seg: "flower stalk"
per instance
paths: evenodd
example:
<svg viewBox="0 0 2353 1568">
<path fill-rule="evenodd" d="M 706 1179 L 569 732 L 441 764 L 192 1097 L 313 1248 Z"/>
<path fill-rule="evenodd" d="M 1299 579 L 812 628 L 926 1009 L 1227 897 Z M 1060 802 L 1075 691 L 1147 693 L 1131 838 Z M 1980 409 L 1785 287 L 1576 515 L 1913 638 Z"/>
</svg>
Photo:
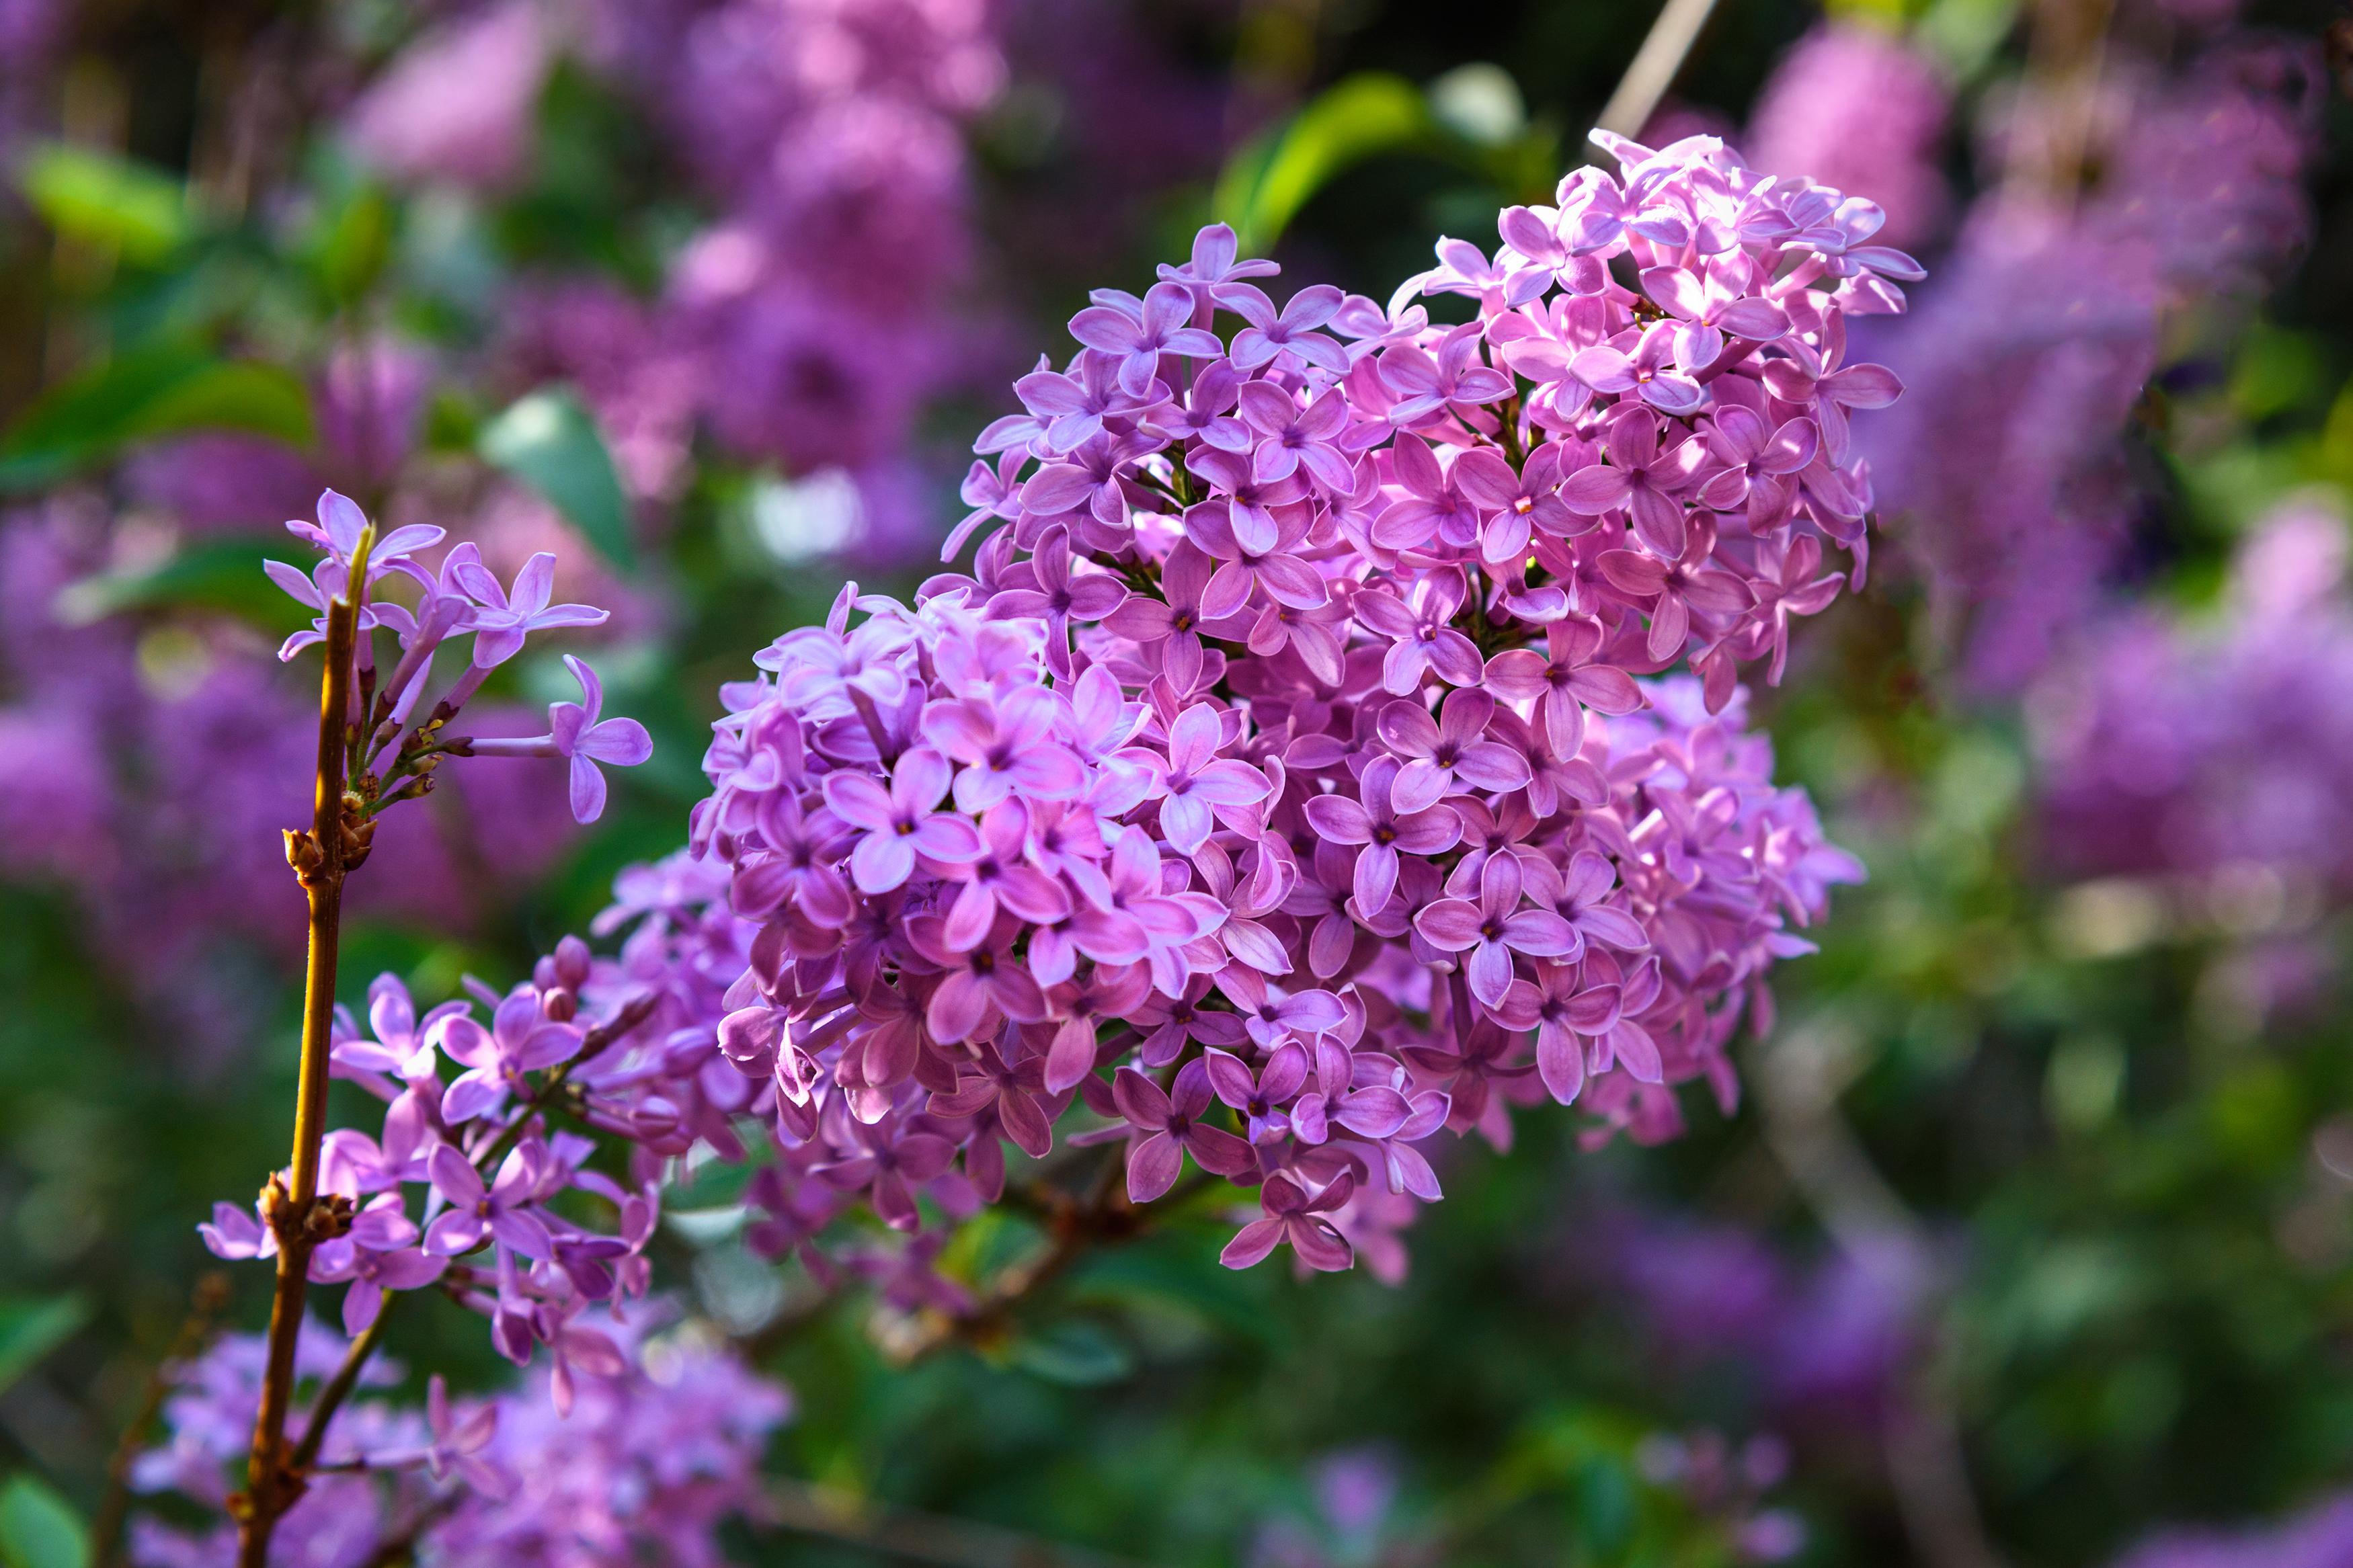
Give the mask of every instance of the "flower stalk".
<svg viewBox="0 0 2353 1568">
<path fill-rule="evenodd" d="M 308 901 L 308 942 L 303 1021 L 292 1149 L 287 1177 L 272 1176 L 264 1192 L 264 1213 L 277 1241 L 277 1265 L 263 1391 L 248 1460 L 247 1489 L 237 1502 L 240 1568 L 265 1568 L 275 1523 L 301 1496 L 305 1482 L 286 1447 L 285 1433 L 296 1374 L 296 1347 L 305 1306 L 311 1255 L 318 1244 L 349 1228 L 350 1200 L 319 1197 L 344 876 L 365 851 L 364 826 L 346 788 L 353 663 L 374 530 L 364 531 L 353 555 L 346 591 L 327 606 L 312 827 L 287 832 L 287 854 Z"/>
</svg>

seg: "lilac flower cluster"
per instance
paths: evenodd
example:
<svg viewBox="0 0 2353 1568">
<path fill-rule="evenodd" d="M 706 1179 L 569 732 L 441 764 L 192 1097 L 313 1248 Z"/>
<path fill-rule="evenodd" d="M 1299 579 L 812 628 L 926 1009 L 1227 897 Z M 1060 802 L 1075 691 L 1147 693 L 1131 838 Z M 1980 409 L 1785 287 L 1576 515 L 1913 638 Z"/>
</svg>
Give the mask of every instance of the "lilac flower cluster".
<svg viewBox="0 0 2353 1568">
<path fill-rule="evenodd" d="M 564 1568 L 642 1560 L 706 1568 L 723 1562 L 713 1534 L 724 1518 L 759 1515 L 759 1465 L 767 1436 L 790 1416 L 790 1396 L 725 1352 L 684 1331 L 648 1339 L 656 1312 L 610 1328 L 621 1348 L 610 1371 L 581 1380 L 569 1416 L 554 1415 L 539 1373 L 521 1388 L 483 1399 L 456 1398 L 434 1377 L 422 1411 L 368 1397 L 347 1406 L 331 1433 L 307 1494 L 287 1514 L 276 1540 L 277 1560 L 311 1568 L 352 1568 L 401 1559 L 455 1565 L 524 1563 Z M 166 1438 L 135 1461 L 132 1482 L 142 1494 L 170 1493 L 222 1510 L 244 1459 L 260 1386 L 265 1348 L 259 1336 L 230 1336 L 177 1372 L 165 1408 Z M 233 1524 L 192 1531 L 144 1516 L 135 1523 L 130 1559 L 141 1568 L 217 1568 L 236 1557 Z M 312 1323 L 300 1341 L 299 1367 L 305 1380 L 324 1379 L 342 1354 L 336 1337 Z M 379 1391 L 401 1381 L 399 1370 L 377 1362 L 363 1383 Z"/>
<path fill-rule="evenodd" d="M 2298 179 L 2318 89 L 2313 61 L 2297 50 L 2219 47 L 2177 80 L 2119 66 L 2094 114 L 2098 184 L 2038 196 L 2012 181 L 1982 198 L 1967 221 L 1939 287 L 1909 323 L 1874 334 L 1871 343 L 1902 371 L 1916 395 L 1863 441 L 1892 509 L 1908 518 L 1907 544 L 1926 564 L 1948 621 L 1965 627 L 1964 668 L 1982 689 L 2014 691 L 2031 679 L 2085 612 L 2121 553 L 2140 501 L 2125 437 L 2144 389 L 2170 350 L 2196 338 L 2184 326 L 2252 290 L 2298 250 L 2310 219 Z M 2031 163 L 2052 115 L 2077 112 L 2027 98 L 2008 120 L 1989 155 Z"/>
<path fill-rule="evenodd" d="M 2041 765 L 2042 835 L 2068 868 L 2080 873 L 2165 874 L 2202 880 L 2253 868 L 2337 900 L 2353 891 L 2353 599 L 2346 595 L 2347 524 L 2329 506 L 2296 500 L 2270 518 L 2240 552 L 2215 616 L 2189 625 L 2147 610 L 2114 616 L 2088 629 L 2079 656 L 2046 676 L 2029 704 Z"/>
<path fill-rule="evenodd" d="M 318 1246 L 308 1265 L 311 1283 L 345 1285 L 341 1321 L 355 1336 L 375 1322 L 388 1291 L 438 1288 L 490 1321 L 494 1345 L 517 1365 L 529 1365 L 539 1344 L 552 1352 L 551 1391 L 559 1410 L 572 1403 L 575 1371 L 602 1374 L 621 1364 L 610 1336 L 578 1321 L 595 1304 L 617 1305 L 645 1293 L 649 1279 L 644 1250 L 659 1218 L 660 1156 L 683 1152 L 710 1121 L 696 1074 L 710 1050 L 670 1050 L 641 1028 L 651 1003 L 600 971 L 583 942 L 568 937 L 525 984 L 502 995 L 470 980 L 470 999 L 448 1001 L 420 1015 L 404 984 L 387 973 L 370 985 L 366 1026 L 338 1009 L 330 1069 L 385 1102 L 380 1134 L 343 1127 L 325 1134 L 320 1190 L 350 1204 L 349 1229 Z M 227 1259 L 274 1257 L 279 1247 L 261 1210 L 220 1203 L 201 1233 L 209 1249 Z M 599 1132 L 637 1145 L 626 1180 L 590 1166 Z M 594 1229 L 569 1215 L 593 1209 L 611 1215 L 610 1230 Z"/>
<path fill-rule="evenodd" d="M 609 612 L 582 604 L 552 604 L 556 557 L 535 553 L 503 587 L 470 542 L 458 544 L 430 571 L 414 558 L 445 538 L 439 526 L 410 523 L 378 536 L 355 503 L 330 489 L 319 499 L 317 523 L 291 521 L 286 526 L 325 555 L 309 574 L 274 559 L 264 563 L 272 581 L 299 603 L 321 612 L 311 628 L 290 636 L 279 652 L 284 661 L 325 640 L 328 605 L 349 595 L 355 562 L 366 576 L 351 676 L 362 739 L 353 752 L 371 771 L 395 742 L 400 742 L 382 778 L 371 772 L 357 781 L 370 816 L 400 798 L 429 793 L 440 757 L 448 755 L 559 758 L 568 764 L 570 805 L 578 822 L 596 821 L 607 798 L 602 766 L 636 766 L 650 757 L 650 739 L 635 719 L 602 717 L 602 682 L 584 660 L 566 655 L 565 662 L 581 689 L 582 701 L 551 704 L 546 734 L 535 737 L 451 739 L 442 733 L 496 668 L 516 656 L 532 632 L 601 625 Z M 452 637 L 470 635 L 470 657 L 463 672 L 418 719 L 437 657 Z M 380 579 L 396 574 L 406 578 L 418 601 L 413 605 L 372 596 Z M 376 630 L 392 632 L 401 657 L 379 684 L 375 658 Z"/>
<path fill-rule="evenodd" d="M 78 597 L 112 573 L 132 571 L 145 521 L 104 512 L 88 495 L 67 492 L 0 519 L 0 878 L 53 885 L 69 897 L 90 942 L 114 954 L 115 972 L 139 999 L 168 1013 L 183 1068 L 200 1075 L 246 1049 L 256 1027 L 249 981 L 259 966 L 300 963 L 301 894 L 287 875 L 278 833 L 309 813 L 317 699 L 271 677 L 267 646 L 251 630 L 221 618 L 111 616 L 92 621 L 77 609 Z M 443 812 L 393 813 L 381 822 L 374 843 L 401 874 L 355 883 L 352 905 L 366 917 L 463 928 L 546 868 L 571 834 L 556 769 L 486 768 L 439 777 L 464 803 L 464 830 Z M 519 710 L 476 700 L 468 721 L 479 733 L 529 734 Z"/>
<path fill-rule="evenodd" d="M 727 699 L 686 856 L 637 878 L 611 921 L 638 923 L 624 964 L 665 963 L 668 991 L 746 1077 L 741 1103 L 772 1123 L 779 1156 L 755 1186 L 755 1244 L 778 1253 L 804 1243 L 856 1194 L 896 1229 L 917 1230 L 925 1192 L 954 1215 L 1005 1186 L 1006 1145 L 1040 1158 L 1074 1107 L 1077 1141 L 1124 1140 L 1131 1202 L 1169 1193 L 1187 1163 L 1255 1193 L 1259 1209 L 1225 1254 L 1239 1268 L 1286 1245 L 1311 1268 L 1346 1268 L 1371 1200 L 1433 1201 L 1440 1186 L 1420 1145 L 1441 1130 L 1506 1137 L 1509 1105 L 1553 1098 L 1648 1139 L 1679 1129 L 1672 1085 L 1704 1076 L 1727 1106 L 1737 1088 L 1724 1049 L 1745 1011 L 1768 1017 L 1764 973 L 1857 865 L 1827 844 L 1802 794 L 1773 788 L 1767 743 L 1742 730 L 1736 661 L 1782 658 L 1790 621 L 1830 602 L 1824 541 L 1862 551 L 1870 482 L 1851 449 L 1848 415 L 1896 395 L 1885 371 L 1843 363 L 1845 313 L 1899 307 L 1909 259 L 1869 244 L 1876 209 L 1807 183 L 1756 175 L 1711 139 L 1653 151 L 1612 139 L 1625 178 L 1580 170 L 1551 207 L 1506 211 L 1498 256 L 1454 240 L 1385 308 L 1318 287 L 1276 305 L 1220 226 L 1141 298 L 1104 289 L 1071 323 L 1079 353 L 1019 382 L 1025 410 L 984 433 L 955 547 L 988 527 L 972 574 L 934 576 L 912 606 L 846 590 L 828 622 L 780 637 Z M 1474 321 L 1433 327 L 1417 295 L 1468 295 Z M 1688 658 L 1699 677 L 1636 683 Z"/>
</svg>

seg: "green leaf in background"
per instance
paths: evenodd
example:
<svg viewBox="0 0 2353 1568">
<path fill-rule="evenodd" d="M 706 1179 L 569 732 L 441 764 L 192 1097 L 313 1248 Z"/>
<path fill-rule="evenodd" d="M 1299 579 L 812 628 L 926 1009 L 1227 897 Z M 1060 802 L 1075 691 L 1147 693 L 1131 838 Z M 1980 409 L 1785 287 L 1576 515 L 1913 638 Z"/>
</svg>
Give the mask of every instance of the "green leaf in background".
<svg viewBox="0 0 2353 1568">
<path fill-rule="evenodd" d="M 1073 1319 L 1048 1325 L 1016 1341 L 1009 1356 L 1014 1364 L 1047 1381 L 1077 1386 L 1096 1386 L 1123 1380 L 1134 1371 L 1134 1362 L 1131 1349 L 1107 1327 L 1083 1320 Z"/>
<path fill-rule="evenodd" d="M 164 171 L 89 148 L 53 142 L 36 149 L 23 161 L 18 182 L 28 202 L 62 237 L 111 249 L 135 263 L 152 264 L 166 258 L 187 239 L 193 227 L 183 182 Z"/>
<path fill-rule="evenodd" d="M 198 429 L 242 431 L 307 447 L 315 434 L 308 389 L 290 373 L 272 364 L 221 359 L 201 345 L 172 341 L 112 357 L 43 395 L 0 442 L 0 489 L 23 490 L 45 487 L 137 441 Z"/>
<path fill-rule="evenodd" d="M 140 570 L 97 574 L 72 584 L 59 595 L 54 609 L 62 624 L 82 626 L 118 614 L 164 608 L 193 608 L 227 613 L 278 634 L 291 630 L 310 616 L 264 575 L 262 563 L 269 558 L 300 562 L 301 552 L 283 544 L 234 539 L 200 543 L 183 549 L 163 563 Z"/>
<path fill-rule="evenodd" d="M 0 1390 L 5 1390 L 80 1328 L 89 1316 L 89 1303 L 78 1294 L 46 1298 L 15 1297 L 0 1298 Z"/>
<path fill-rule="evenodd" d="M 1272 246 L 1303 206 L 1335 175 L 1372 155 L 1430 142 L 1439 129 L 1423 93 L 1404 79 L 1382 73 L 1362 73 L 1343 79 L 1307 103 L 1291 121 L 1240 150 L 1221 174 L 1212 200 L 1216 216 L 1234 226 L 1245 254 L 1261 252 Z"/>
<path fill-rule="evenodd" d="M 1944 63 L 1955 80 L 1964 83 L 1976 79 L 1993 62 L 2001 46 L 2017 26 L 2020 8 L 2018 0 L 1929 0 L 1915 26 L 1917 41 Z"/>
<path fill-rule="evenodd" d="M 294 446 L 309 446 L 315 435 L 310 393 L 300 380 L 280 366 L 261 362 L 222 360 L 211 363 L 167 389 L 144 410 L 142 423 L 133 435 L 144 437 L 202 429 L 232 430 L 271 437 Z"/>
<path fill-rule="evenodd" d="M 88 1529 L 77 1511 L 50 1488 L 30 1476 L 17 1475 L 0 1487 L 0 1563 L 6 1568 L 86 1568 L 90 1554 Z"/>
<path fill-rule="evenodd" d="M 1279 1331 L 1261 1299 L 1233 1270 L 1201 1267 L 1199 1260 L 1174 1248 L 1146 1247 L 1098 1253 L 1073 1270 L 1070 1289 L 1073 1300 L 1086 1304 L 1183 1312 L 1237 1338 L 1269 1342 Z"/>
<path fill-rule="evenodd" d="M 394 208 L 381 187 L 363 184 L 349 192 L 322 219 L 316 235 L 313 260 L 323 293 L 338 306 L 348 306 L 364 296 L 382 273 L 391 255 L 394 232 Z"/>
<path fill-rule="evenodd" d="M 551 387 L 529 394 L 494 418 L 480 433 L 477 448 L 485 460 L 522 479 L 555 506 L 612 564 L 627 569 L 634 564 L 628 503 L 608 452 L 592 417 L 569 388 Z"/>
</svg>

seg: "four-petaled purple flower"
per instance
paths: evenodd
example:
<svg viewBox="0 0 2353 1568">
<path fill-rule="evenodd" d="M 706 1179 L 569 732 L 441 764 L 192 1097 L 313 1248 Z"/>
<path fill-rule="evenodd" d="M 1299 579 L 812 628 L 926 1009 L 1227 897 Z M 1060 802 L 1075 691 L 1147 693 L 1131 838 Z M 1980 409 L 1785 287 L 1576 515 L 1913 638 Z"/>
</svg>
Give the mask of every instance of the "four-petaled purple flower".
<svg viewBox="0 0 2353 1568">
<path fill-rule="evenodd" d="M 494 1180 L 487 1188 L 472 1164 L 454 1147 L 445 1143 L 436 1148 L 428 1162 L 432 1187 L 450 1205 L 433 1220 L 425 1233 L 424 1251 L 443 1258 L 459 1258 L 492 1240 L 527 1258 L 544 1259 L 551 1256 L 552 1242 L 546 1225 L 533 1206 L 546 1149 L 535 1140 L 527 1139 L 507 1153 Z"/>
<path fill-rule="evenodd" d="M 1395 760 L 1383 755 L 1367 765 L 1359 784 L 1361 801 L 1335 794 L 1310 797 L 1303 809 L 1313 830 L 1337 844 L 1359 847 L 1353 872 L 1356 901 L 1360 918 L 1375 917 L 1387 905 L 1397 886 L 1400 855 L 1430 856 L 1441 852 L 1460 840 L 1460 818 L 1443 805 L 1410 812 L 1398 809 L 1394 797 L 1400 769 Z"/>
<path fill-rule="evenodd" d="M 501 590 L 495 577 L 475 559 L 457 568 L 459 584 L 479 606 L 471 620 L 474 630 L 473 663 L 486 668 L 503 663 L 520 651 L 528 634 L 546 628 L 597 626 L 609 618 L 609 611 L 581 604 L 552 604 L 556 557 L 546 552 L 534 553 L 517 573 L 512 591 Z"/>
<path fill-rule="evenodd" d="M 1609 462 L 1588 466 L 1568 476 L 1561 494 L 1569 510 L 1585 516 L 1599 516 L 1620 509 L 1628 512 L 1638 538 L 1654 553 L 1671 561 L 1682 555 L 1687 537 L 1682 495 L 1705 452 L 1698 442 L 1683 437 L 1662 450 L 1659 420 L 1644 409 L 1622 406 L 1608 426 L 1603 441 Z"/>
<path fill-rule="evenodd" d="M 1278 312 L 1265 292 L 1246 284 L 1235 284 L 1218 290 L 1218 302 L 1250 323 L 1236 334 L 1231 348 L 1231 362 L 1238 370 L 1255 371 L 1269 365 L 1299 372 L 1318 368 L 1339 375 L 1349 368 L 1345 352 L 1336 341 L 1315 331 L 1333 320 L 1345 300 L 1343 290 L 1331 285 L 1315 285 L 1297 291 Z"/>
<path fill-rule="evenodd" d="M 981 838 L 968 819 L 936 809 L 950 789 L 953 771 L 944 756 L 926 746 L 905 752 L 893 766 L 889 791 L 864 774 L 845 771 L 828 774 L 822 782 L 826 802 L 835 816 L 860 832 L 849 862 L 853 879 L 860 891 L 877 895 L 902 886 L 917 868 L 919 856 L 942 865 L 968 862 L 981 855 Z"/>
<path fill-rule="evenodd" d="M 492 1027 L 486 1029 L 467 1013 L 448 1016 L 439 1023 L 437 1042 L 444 1054 L 469 1068 L 442 1091 L 440 1113 L 453 1126 L 498 1110 L 510 1094 L 526 1089 L 525 1074 L 548 1068 L 570 1058 L 582 1047 L 583 1033 L 576 1026 L 547 1018 L 537 997 L 526 988 L 502 998 L 494 1012 Z"/>
<path fill-rule="evenodd" d="M 1501 1004 L 1514 979 L 1514 955 L 1545 958 L 1564 956 L 1580 943 L 1566 919 L 1549 910 L 1522 908 L 1525 881 L 1519 858 L 1509 855 L 1490 856 L 1481 872 L 1479 901 L 1445 898 L 1426 906 L 1415 919 L 1416 929 L 1434 946 L 1450 952 L 1470 952 L 1465 967 L 1472 996 L 1492 1008 Z"/>
<path fill-rule="evenodd" d="M 1446 694 L 1437 720 L 1415 700 L 1394 701 L 1381 710 L 1379 735 L 1405 763 L 1394 784 L 1394 806 L 1404 815 L 1425 810 L 1459 787 L 1507 793 L 1527 784 L 1531 773 L 1525 756 L 1510 746 L 1483 738 L 1495 707 L 1493 697 L 1477 688 L 1460 688 Z"/>
<path fill-rule="evenodd" d="M 1152 385 L 1163 353 L 1206 359 L 1223 355 L 1225 345 L 1214 333 L 1187 325 L 1193 313 L 1193 298 L 1185 287 L 1179 283 L 1161 282 L 1148 290 L 1134 313 L 1117 306 L 1097 305 L 1079 312 L 1070 322 L 1071 333 L 1078 341 L 1113 358 L 1122 389 L 1138 396 Z"/>
<path fill-rule="evenodd" d="M 1221 742 L 1220 719 L 1214 705 L 1198 702 L 1180 714 L 1169 731 L 1167 773 L 1159 786 L 1161 832 L 1172 847 L 1189 856 L 1200 848 L 1214 829 L 1213 807 L 1250 807 L 1263 800 L 1271 787 L 1265 774 L 1247 763 L 1218 756 Z"/>
<path fill-rule="evenodd" d="M 1131 1202 L 1147 1203 L 1166 1194 L 1180 1175 L 1184 1155 L 1189 1153 L 1203 1171 L 1231 1177 L 1250 1170 L 1255 1163 L 1250 1145 L 1238 1137 L 1206 1123 L 1202 1119 L 1212 1104 L 1209 1070 L 1198 1058 L 1180 1068 L 1168 1091 L 1134 1068 L 1123 1068 L 1113 1076 L 1113 1093 L 1118 1110 L 1131 1125 L 1148 1135 L 1134 1142 L 1128 1158 L 1128 1192 Z"/>
<path fill-rule="evenodd" d="M 1221 1252 L 1220 1260 L 1226 1267 L 1242 1269 L 1265 1258 L 1278 1244 L 1288 1242 L 1302 1263 L 1319 1271 L 1345 1271 L 1353 1262 L 1353 1249 L 1325 1215 L 1345 1205 L 1356 1189 L 1353 1176 L 1344 1173 L 1312 1198 L 1298 1180 L 1279 1171 L 1266 1177 L 1260 1194 L 1264 1216 L 1243 1226 Z"/>
</svg>

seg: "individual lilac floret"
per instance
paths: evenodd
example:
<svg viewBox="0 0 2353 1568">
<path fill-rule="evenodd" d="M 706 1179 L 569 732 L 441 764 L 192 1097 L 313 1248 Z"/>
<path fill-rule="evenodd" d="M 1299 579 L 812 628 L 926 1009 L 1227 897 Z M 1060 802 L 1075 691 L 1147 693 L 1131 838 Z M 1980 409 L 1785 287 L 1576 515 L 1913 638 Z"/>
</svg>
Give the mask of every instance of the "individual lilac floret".
<svg viewBox="0 0 2353 1568">
<path fill-rule="evenodd" d="M 314 545 L 347 572 L 370 522 L 356 502 L 329 489 L 319 497 L 316 523 L 294 519 L 287 521 L 287 530 Z M 371 582 L 397 563 L 440 542 L 446 531 L 436 525 L 410 524 L 394 530 L 375 541 L 369 554 Z"/>
<path fill-rule="evenodd" d="M 567 654 L 564 661 L 582 688 L 583 703 L 561 701 L 549 708 L 550 733 L 537 738 L 481 738 L 470 742 L 470 754 L 478 756 L 559 757 L 567 761 L 570 772 L 569 800 L 575 819 L 584 824 L 596 820 L 604 809 L 608 791 L 599 766 L 632 766 L 643 763 L 651 756 L 651 741 L 642 723 L 633 718 L 601 719 L 602 682 L 586 662 Z"/>
</svg>

